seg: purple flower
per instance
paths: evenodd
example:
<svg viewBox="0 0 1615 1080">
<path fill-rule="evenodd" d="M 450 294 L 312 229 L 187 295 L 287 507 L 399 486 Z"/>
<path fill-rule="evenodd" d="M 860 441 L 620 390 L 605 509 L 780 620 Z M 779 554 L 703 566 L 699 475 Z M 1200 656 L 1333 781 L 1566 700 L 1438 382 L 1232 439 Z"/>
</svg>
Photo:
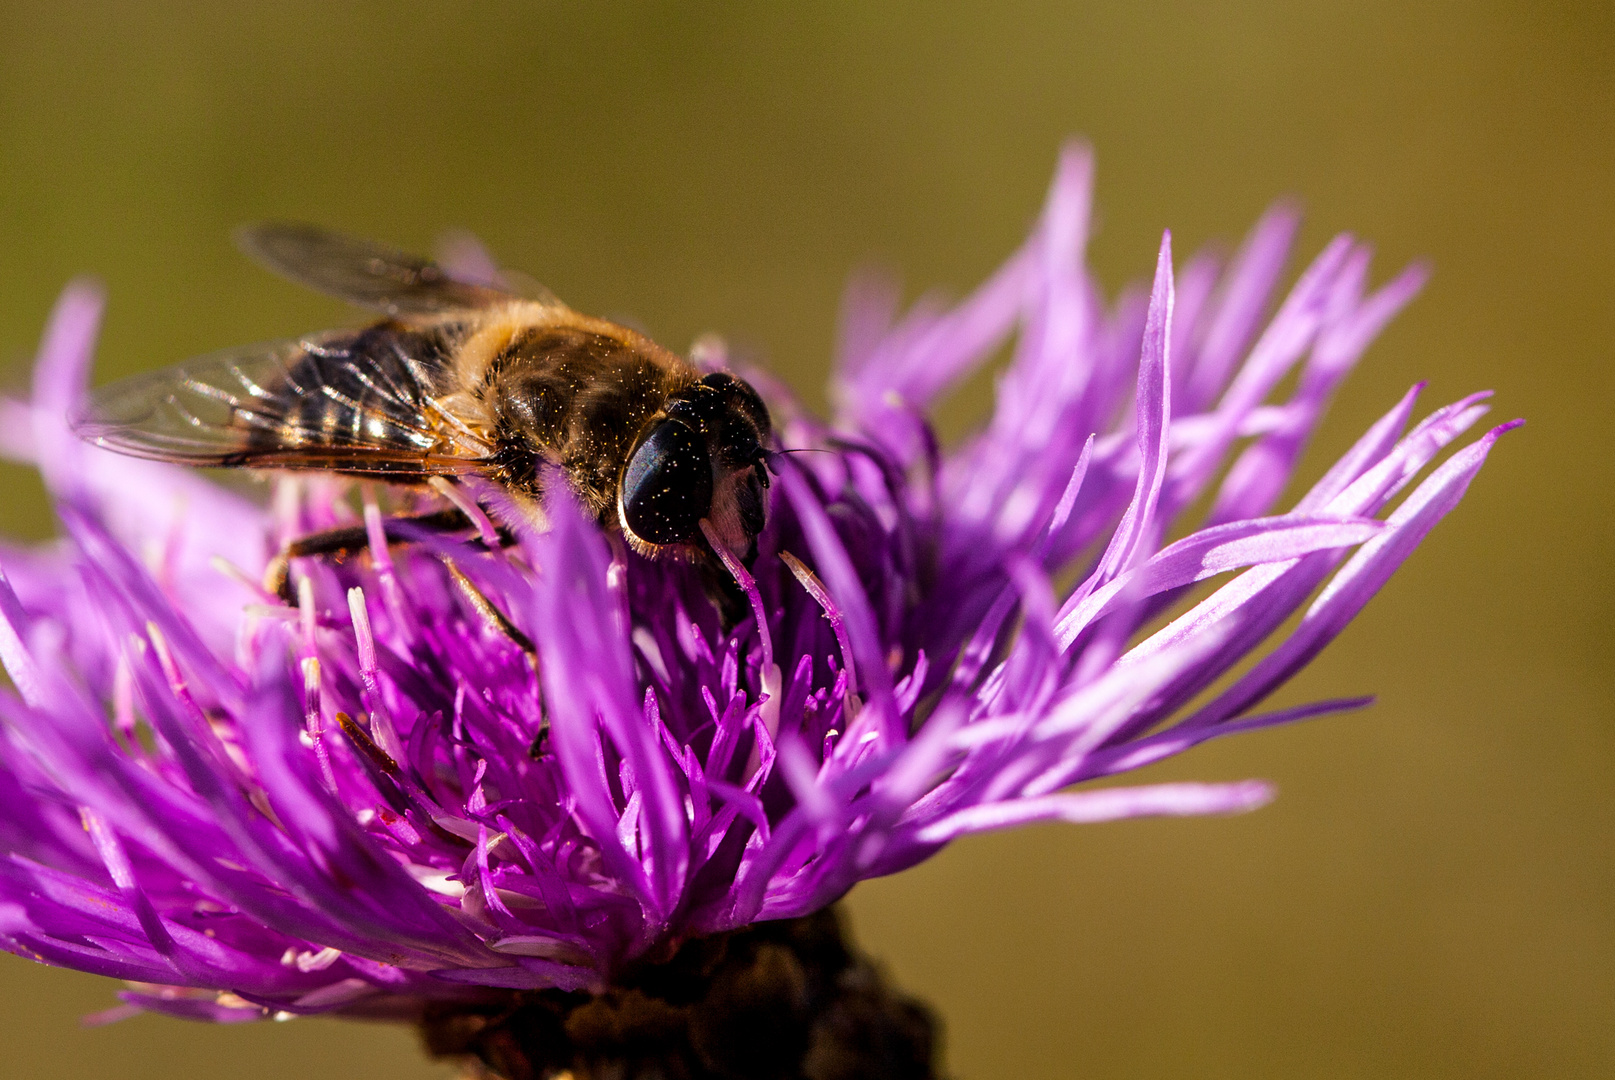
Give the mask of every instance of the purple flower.
<svg viewBox="0 0 1615 1080">
<path fill-rule="evenodd" d="M 588 519 L 560 483 L 551 485 L 548 531 L 526 530 L 503 553 L 431 539 L 342 561 L 303 560 L 298 605 L 286 608 L 253 584 L 285 538 L 353 521 L 341 482 L 322 476 L 278 479 L 268 509 L 180 468 L 119 457 L 77 441 L 65 424 L 85 388 L 101 298 L 78 284 L 60 300 L 40 354 L 32 402 L 4 405 L 4 450 L 41 468 L 65 528 L 58 544 L 0 552 L 0 655 L 16 689 L 0 695 L 0 935 L 13 953 L 132 981 L 129 1006 L 218 1021 L 321 1011 L 410 1016 L 423 1000 L 473 1000 L 517 988 L 599 989 L 635 958 L 666 956 L 683 939 L 819 910 L 861 880 L 908 868 L 964 834 L 1028 822 L 1242 811 L 1270 797 L 1262 782 L 1080 788 L 1224 735 L 1365 705 L 1361 697 L 1266 713 L 1252 711 L 1334 637 L 1463 494 L 1505 424 L 1455 452 L 1397 503 L 1417 475 L 1487 411 L 1479 394 L 1435 411 L 1410 429 L 1415 387 L 1284 513 L 1273 512 L 1323 407 L 1370 340 L 1422 283 L 1417 267 L 1369 290 L 1369 249 L 1345 235 L 1330 243 L 1263 324 L 1297 221 L 1283 206 L 1264 217 L 1232 260 L 1198 254 L 1176 275 L 1164 240 L 1151 289 L 1106 305 L 1083 263 L 1091 158 L 1068 149 L 1035 234 L 986 284 L 953 309 L 926 299 L 901 316 L 889 286 L 864 282 L 848 296 L 829 423 L 809 416 L 765 382 L 785 446 L 829 451 L 781 458 L 769 525 L 752 571 L 732 564 L 751 611 L 728 627 L 698 566 L 642 560 Z M 1015 347 L 987 427 L 953 451 L 939 447 L 924 417 L 932 402 L 1012 339 Z M 448 559 L 536 645 L 537 663 L 458 589 Z M 367 493 L 362 517 L 379 540 L 382 511 Z M 1222 677 L 1264 647 L 1261 658 L 1213 693 Z"/>
</svg>

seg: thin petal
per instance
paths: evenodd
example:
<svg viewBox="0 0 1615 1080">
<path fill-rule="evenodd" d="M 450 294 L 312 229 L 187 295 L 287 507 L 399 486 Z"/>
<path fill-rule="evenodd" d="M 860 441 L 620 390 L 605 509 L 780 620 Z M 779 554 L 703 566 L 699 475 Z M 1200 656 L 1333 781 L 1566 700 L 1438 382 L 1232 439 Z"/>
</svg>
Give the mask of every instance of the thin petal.
<svg viewBox="0 0 1615 1080">
<path fill-rule="evenodd" d="M 1233 784 L 1169 784 L 1045 796 L 969 808 L 948 816 L 922 830 L 918 838 L 924 843 L 941 844 L 965 835 L 1039 822 L 1089 823 L 1147 816 L 1176 816 L 1239 813 L 1255 809 L 1269 802 L 1274 795 L 1270 786 L 1257 780 Z"/>
</svg>

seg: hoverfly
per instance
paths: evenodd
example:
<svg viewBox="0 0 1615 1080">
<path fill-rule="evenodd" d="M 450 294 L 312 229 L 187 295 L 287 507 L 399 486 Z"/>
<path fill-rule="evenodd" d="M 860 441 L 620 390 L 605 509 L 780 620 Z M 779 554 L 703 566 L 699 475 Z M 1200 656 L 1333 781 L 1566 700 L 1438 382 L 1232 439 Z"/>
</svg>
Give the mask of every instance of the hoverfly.
<svg viewBox="0 0 1615 1080">
<path fill-rule="evenodd" d="M 115 452 L 197 466 L 329 471 L 404 485 L 442 484 L 469 475 L 484 477 L 509 493 L 519 509 L 538 518 L 544 475 L 556 468 L 604 527 L 615 527 L 641 555 L 699 554 L 707 538 L 749 563 L 765 521 L 770 413 L 753 387 L 727 372 L 699 373 L 690 363 L 630 328 L 578 313 L 538 286 L 517 289 L 457 279 L 431 261 L 303 224 L 259 224 L 238 232 L 240 247 L 268 268 L 311 288 L 384 315 L 372 325 L 223 351 L 95 390 L 74 428 L 84 437 Z M 363 548 L 363 530 L 339 530 L 289 544 L 270 587 L 285 596 L 287 558 Z M 428 526 L 465 525 L 464 514 L 451 510 L 412 520 Z"/>
</svg>

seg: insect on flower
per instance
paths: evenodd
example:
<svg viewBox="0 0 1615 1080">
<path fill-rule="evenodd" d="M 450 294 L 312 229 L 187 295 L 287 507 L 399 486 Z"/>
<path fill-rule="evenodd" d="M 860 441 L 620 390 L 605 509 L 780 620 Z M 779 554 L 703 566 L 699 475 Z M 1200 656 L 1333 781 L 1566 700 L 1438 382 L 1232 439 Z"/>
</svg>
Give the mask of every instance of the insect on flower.
<svg viewBox="0 0 1615 1080">
<path fill-rule="evenodd" d="M 575 312 L 539 286 L 520 290 L 459 280 L 426 260 L 308 226 L 265 223 L 239 231 L 241 246 L 269 267 L 313 288 L 388 316 L 374 325 L 226 351 L 108 386 L 94 394 L 74 428 L 96 444 L 122 453 L 186 465 L 329 471 L 402 485 L 431 485 L 449 497 L 451 506 L 390 524 L 442 530 L 473 525 L 450 478 L 475 475 L 501 486 L 525 519 L 539 518 L 544 476 L 554 468 L 601 523 L 615 524 L 639 554 L 695 553 L 711 540 L 750 563 L 765 522 L 770 415 L 755 389 L 727 372 L 698 373 L 688 362 L 631 329 Z M 290 557 L 352 552 L 368 543 L 364 528 L 346 528 L 294 539 L 270 566 L 270 590 L 284 594 Z"/>
<path fill-rule="evenodd" d="M 271 265 L 389 315 L 375 326 L 207 360 L 91 396 L 86 390 L 100 295 L 80 285 L 65 294 L 41 350 L 32 401 L 0 408 L 0 451 L 38 466 L 57 505 L 65 541 L 47 548 L 0 547 L 0 656 L 14 684 L 0 703 L 0 942 L 18 954 L 129 980 L 131 1007 L 215 1020 L 328 1011 L 418 1019 L 430 1008 L 503 1014 L 524 993 L 603 994 L 690 946 L 820 912 L 860 881 L 913 866 L 962 836 L 1024 823 L 1247 811 L 1271 795 L 1262 782 L 1087 787 L 1226 735 L 1365 706 L 1360 696 L 1260 712 L 1262 703 L 1336 636 L 1465 493 L 1506 424 L 1436 460 L 1487 412 L 1480 393 L 1414 419 L 1420 387 L 1404 396 L 1313 484 L 1276 511 L 1325 405 L 1376 334 L 1423 283 L 1417 266 L 1371 287 L 1367 246 L 1339 236 L 1272 305 L 1298 218 L 1282 205 L 1263 218 L 1234 256 L 1196 255 L 1177 268 L 1163 240 L 1150 287 L 1108 302 L 1083 263 L 1092 161 L 1069 148 L 1033 236 L 985 284 L 954 307 L 926 300 L 901 313 L 894 288 L 864 281 L 848 297 L 832 388 L 835 416 L 818 420 L 760 373 L 705 372 L 639 337 L 447 259 L 448 270 L 321 233 L 277 226 L 248 236 Z M 925 417 L 938 398 L 1013 342 L 990 420 L 959 446 L 941 447 Z M 370 493 L 357 515 L 335 470 L 404 483 L 449 500 L 390 521 Z M 266 506 L 220 488 L 172 461 L 286 467 Z M 284 604 L 278 556 L 365 550 L 358 558 L 302 558 Z"/>
</svg>

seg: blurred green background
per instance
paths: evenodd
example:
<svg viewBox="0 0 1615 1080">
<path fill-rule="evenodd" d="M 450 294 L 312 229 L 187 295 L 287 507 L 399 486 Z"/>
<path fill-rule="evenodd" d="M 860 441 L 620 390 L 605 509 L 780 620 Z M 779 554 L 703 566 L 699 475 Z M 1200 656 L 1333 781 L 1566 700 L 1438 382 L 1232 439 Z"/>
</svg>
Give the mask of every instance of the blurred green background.
<svg viewBox="0 0 1615 1080">
<path fill-rule="evenodd" d="M 1236 239 L 1273 196 L 1295 193 L 1309 208 L 1302 257 L 1345 228 L 1379 243 L 1381 278 L 1415 256 L 1434 261 L 1433 285 L 1367 355 L 1314 446 L 1311 474 L 1417 379 L 1432 380 L 1431 403 L 1495 387 L 1500 417 L 1531 421 L 1501 445 L 1467 499 L 1340 642 L 1283 699 L 1379 692 L 1374 711 L 1211 746 L 1156 772 L 1161 776 L 1275 779 L 1280 800 L 1246 818 L 1043 828 L 962 843 L 919 869 L 856 889 L 848 904 L 862 941 L 947 1018 L 947 1061 L 957 1077 L 1486 1077 L 1615 1075 L 1615 731 L 1611 721 L 1611 355 L 1615 348 L 1615 7 L 1591 2 L 1039 4 L 999 2 L 972 6 L 633 4 L 0 4 L 0 357 L 17 385 L 55 292 L 73 274 L 97 274 L 111 289 L 100 371 L 123 374 L 214 348 L 343 322 L 352 314 L 263 274 L 230 249 L 229 228 L 262 215 L 305 218 L 419 249 L 445 226 L 467 226 L 582 310 L 632 317 L 673 348 L 713 329 L 754 350 L 812 400 L 821 403 L 838 295 L 849 269 L 872 262 L 900 269 L 912 287 L 969 288 L 1022 240 L 1066 136 L 1084 133 L 1098 148 L 1096 269 L 1111 289 L 1148 274 L 1161 228 L 1171 226 L 1180 256 L 1212 238 Z M 0 1071 L 9 1076 L 124 1078 L 441 1077 L 404 1031 L 322 1020 L 219 1030 L 151 1017 L 85 1032 L 76 1017 L 111 1004 L 112 984 L 0 957 Z M 5 532 L 44 538 L 52 526 L 36 481 L 9 466 L 2 474 Z M 986 407 L 979 391 L 950 404 L 944 425 L 955 434 Z"/>
</svg>

